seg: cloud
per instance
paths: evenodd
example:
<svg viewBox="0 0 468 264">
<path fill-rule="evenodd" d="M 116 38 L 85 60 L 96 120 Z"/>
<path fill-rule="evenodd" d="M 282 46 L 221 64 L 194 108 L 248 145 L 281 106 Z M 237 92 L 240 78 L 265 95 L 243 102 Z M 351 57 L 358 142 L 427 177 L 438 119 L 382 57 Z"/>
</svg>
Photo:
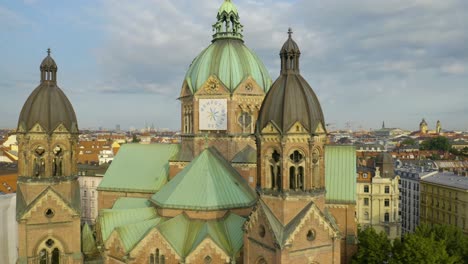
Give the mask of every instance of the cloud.
<svg viewBox="0 0 468 264">
<path fill-rule="evenodd" d="M 287 37 L 286 32 L 289 26 L 293 28 L 293 36 L 301 50 L 301 73 L 308 81 L 320 99 L 327 121 L 342 127 L 349 120 L 359 120 L 364 127 L 377 127 L 383 119 L 402 127 L 415 128 L 423 115 L 429 119 L 428 113 L 457 113 L 453 115 L 438 116 L 445 126 L 468 129 L 467 124 L 460 124 L 459 118 L 464 109 L 455 108 L 457 104 L 462 104 L 466 94 L 468 49 L 468 29 L 465 24 L 468 19 L 468 1 L 452 0 L 389 0 L 385 1 L 365 0 L 331 0 L 327 1 L 311 0 L 233 0 L 239 10 L 241 22 L 244 26 L 244 40 L 246 45 L 256 53 L 265 64 L 274 79 L 279 75 L 279 50 Z M 167 102 L 162 110 L 155 106 L 154 112 L 166 111 L 177 113 L 180 106 L 177 102 L 168 100 L 177 98 L 186 72 L 193 59 L 210 44 L 212 32 L 211 25 L 215 22 L 216 13 L 223 0 L 202 0 L 195 1 L 177 0 L 122 0 L 117 2 L 109 0 L 99 0 L 80 5 L 73 14 L 64 13 L 66 28 L 70 28 L 70 37 L 76 38 L 73 43 L 85 42 L 94 55 L 95 71 L 91 75 L 86 65 L 72 73 L 74 77 L 63 87 L 78 87 L 71 89 L 81 96 L 87 91 L 97 97 L 112 98 L 117 101 L 119 96 L 133 98 L 136 102 L 124 101 L 128 105 L 124 117 L 137 116 L 141 102 L 153 98 Z M 27 22 L 31 17 L 23 17 L 21 11 L 0 7 L 0 29 Z M 164 126 L 176 128 L 180 125 L 180 119 L 173 117 L 164 119 Z M 85 29 L 74 35 L 72 29 L 79 26 L 99 33 L 98 37 L 84 35 Z M 98 106 L 83 107 L 81 111 L 98 112 Z M 111 123 L 126 124 L 115 116 Z M 38 37 L 30 43 L 44 41 Z M 47 10 L 48 3 L 40 6 Z"/>
</svg>

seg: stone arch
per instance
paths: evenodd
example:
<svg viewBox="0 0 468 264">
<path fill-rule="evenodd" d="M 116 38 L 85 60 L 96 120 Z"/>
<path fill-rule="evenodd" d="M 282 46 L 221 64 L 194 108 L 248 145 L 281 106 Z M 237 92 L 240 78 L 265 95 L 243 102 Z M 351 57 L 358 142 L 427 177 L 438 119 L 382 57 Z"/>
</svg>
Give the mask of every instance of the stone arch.
<svg viewBox="0 0 468 264">
<path fill-rule="evenodd" d="M 267 262 L 263 256 L 261 256 L 256 260 L 255 264 L 267 264 Z"/>
<path fill-rule="evenodd" d="M 35 252 L 38 263 L 43 264 L 41 263 L 48 264 L 57 264 L 62 263 L 62 257 L 64 256 L 65 250 L 64 244 L 58 239 L 54 237 L 50 236 L 46 236 L 44 240 L 43 238 L 36 246 Z"/>
<path fill-rule="evenodd" d="M 320 147 L 316 146 L 312 147 L 311 158 L 312 172 L 311 174 L 312 188 L 317 188 L 322 187 L 322 183 L 323 179 L 321 179 L 322 174 L 323 151 Z"/>
<path fill-rule="evenodd" d="M 41 249 L 41 245 L 45 245 L 46 241 L 47 241 L 50 239 L 54 240 L 55 246 L 56 244 L 59 248 L 61 252 L 68 252 L 68 248 L 66 244 L 60 239 L 54 236 L 48 235 L 44 235 L 46 236 L 42 236 L 38 241 L 40 241 L 41 242 L 37 243 L 34 249 L 34 252 L 38 253 Z"/>
<path fill-rule="evenodd" d="M 282 177 L 282 165 L 281 167 L 282 159 L 282 154 L 280 150 L 276 148 L 272 147 L 266 151 L 265 162 L 264 160 L 266 170 L 265 179 L 265 186 L 261 187 L 277 190 L 281 189 Z"/>
<path fill-rule="evenodd" d="M 288 173 L 288 189 L 293 190 L 299 191 L 300 190 L 305 191 L 306 182 L 305 181 L 305 172 L 307 156 L 307 152 L 303 148 L 299 147 L 296 147 L 291 149 L 288 153 L 287 161 Z"/>
</svg>

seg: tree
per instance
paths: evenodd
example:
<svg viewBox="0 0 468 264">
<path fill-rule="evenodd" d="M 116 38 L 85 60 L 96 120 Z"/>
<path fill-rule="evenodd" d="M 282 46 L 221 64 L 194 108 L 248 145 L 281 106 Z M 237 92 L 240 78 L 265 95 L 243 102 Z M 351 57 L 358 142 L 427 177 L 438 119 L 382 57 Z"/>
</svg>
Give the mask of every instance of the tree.
<svg viewBox="0 0 468 264">
<path fill-rule="evenodd" d="M 411 146 L 416 145 L 416 143 L 415 139 L 411 138 L 407 138 L 405 139 L 401 142 L 402 147 L 403 146 Z"/>
<path fill-rule="evenodd" d="M 437 264 L 441 263 L 448 264 L 459 263 L 459 258 L 449 255 L 446 250 L 445 241 L 437 241 L 434 234 L 432 232 L 429 237 L 423 236 L 416 234 L 408 234 L 403 237 L 401 242 L 397 241 L 394 242 L 392 258 L 390 261 L 391 264 L 422 263 L 429 264 Z"/>
<path fill-rule="evenodd" d="M 447 137 L 439 136 L 437 137 L 426 140 L 421 143 L 420 149 L 423 150 L 431 150 L 448 151 L 451 149 L 451 145 Z"/>
<path fill-rule="evenodd" d="M 465 261 L 460 263 L 468 263 L 468 237 L 464 235 L 462 230 L 459 227 L 451 225 L 433 225 L 432 227 L 426 224 L 422 224 L 415 230 L 415 235 L 422 237 L 429 237 L 433 234 L 435 241 L 444 241 L 448 255 L 464 260 Z"/>
<path fill-rule="evenodd" d="M 139 143 L 140 141 L 140 140 L 135 133 L 134 135 L 133 133 L 132 138 L 132 143 Z"/>
<path fill-rule="evenodd" d="M 358 235 L 358 246 L 359 250 L 353 257 L 352 262 L 353 264 L 366 263 L 372 264 L 373 263 L 380 264 L 385 262 L 389 259 L 392 247 L 390 242 L 387 236 L 384 232 L 377 233 L 372 227 L 370 227 L 363 230 L 359 230 Z"/>
</svg>

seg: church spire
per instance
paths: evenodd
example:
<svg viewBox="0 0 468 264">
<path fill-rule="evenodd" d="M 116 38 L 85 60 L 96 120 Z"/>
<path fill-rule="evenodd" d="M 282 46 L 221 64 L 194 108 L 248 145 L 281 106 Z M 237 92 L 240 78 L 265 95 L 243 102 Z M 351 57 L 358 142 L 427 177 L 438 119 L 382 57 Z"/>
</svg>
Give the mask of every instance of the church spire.
<svg viewBox="0 0 468 264">
<path fill-rule="evenodd" d="M 51 50 L 49 47 L 47 50 L 47 55 L 43 60 L 40 66 L 41 76 L 41 83 L 45 81 L 52 82 L 56 83 L 57 78 L 56 80 L 57 70 L 58 68 L 55 62 L 51 56 Z"/>
<path fill-rule="evenodd" d="M 215 33 L 213 36 L 213 41 L 222 38 L 234 38 L 242 40 L 243 36 L 242 34 L 243 30 L 243 26 L 239 20 L 239 16 L 237 8 L 230 0 L 225 0 L 221 6 L 218 11 L 217 17 L 217 21 L 212 27 Z"/>
<path fill-rule="evenodd" d="M 293 32 L 291 28 L 289 28 L 288 31 L 288 38 L 284 44 L 280 52 L 281 62 L 281 74 L 294 73 L 299 73 L 299 62 L 300 52 L 299 48 L 297 44 L 293 39 L 292 36 Z"/>
</svg>

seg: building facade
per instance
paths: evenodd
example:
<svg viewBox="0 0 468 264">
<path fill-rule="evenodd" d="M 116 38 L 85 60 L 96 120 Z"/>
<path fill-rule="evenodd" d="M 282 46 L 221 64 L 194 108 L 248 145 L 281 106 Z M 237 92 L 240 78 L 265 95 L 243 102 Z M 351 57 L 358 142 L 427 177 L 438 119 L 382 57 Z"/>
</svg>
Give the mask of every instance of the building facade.
<svg viewBox="0 0 468 264">
<path fill-rule="evenodd" d="M 86 170 L 88 171 L 80 171 L 78 180 L 80 186 L 81 208 L 81 217 L 82 221 L 87 223 L 90 225 L 94 225 L 98 214 L 98 193 L 97 188 L 101 182 L 104 174 L 94 173 L 94 171 Z"/>
<path fill-rule="evenodd" d="M 357 198 L 356 213 L 358 224 L 364 227 L 372 227 L 378 232 L 382 231 L 386 233 L 390 239 L 395 239 L 400 237 L 401 233 L 401 227 L 399 211 L 399 176 L 394 174 L 393 160 L 389 153 L 380 153 L 376 159 L 374 170 L 361 171 L 357 176 Z"/>
<path fill-rule="evenodd" d="M 0 242 L 0 263 L 15 263 L 17 259 L 18 237 L 16 217 L 16 194 L 0 194 L 0 237 L 4 238 Z"/>
<path fill-rule="evenodd" d="M 436 174 L 437 171 L 432 170 L 432 166 L 403 166 L 396 169 L 395 172 L 400 178 L 400 182 L 399 186 L 400 190 L 400 204 L 402 236 L 406 233 L 414 232 L 416 228 L 420 223 L 420 181 L 424 178 Z"/>
<path fill-rule="evenodd" d="M 448 172 L 442 172 L 429 176 L 421 180 L 421 223 L 432 224 L 437 224 L 454 225 L 462 229 L 464 233 L 468 235 L 468 177 L 466 175 L 458 175 Z"/>
</svg>

